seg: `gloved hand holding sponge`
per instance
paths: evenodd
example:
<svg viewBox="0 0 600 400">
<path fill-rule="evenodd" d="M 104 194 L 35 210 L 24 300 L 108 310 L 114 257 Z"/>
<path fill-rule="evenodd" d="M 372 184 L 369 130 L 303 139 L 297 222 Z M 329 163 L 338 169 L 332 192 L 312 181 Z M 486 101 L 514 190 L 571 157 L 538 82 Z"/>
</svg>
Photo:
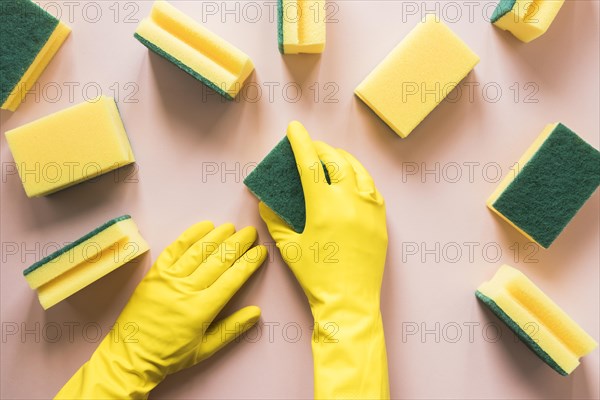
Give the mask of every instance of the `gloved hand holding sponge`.
<svg viewBox="0 0 600 400">
<path fill-rule="evenodd" d="M 315 399 L 347 398 L 389 398 L 389 388 L 386 349 L 380 307 L 380 293 L 388 241 L 384 200 L 364 167 L 351 155 L 321 142 L 313 142 L 302 125 L 294 121 L 288 128 L 287 135 L 297 162 L 306 204 L 306 224 L 302 233 L 297 233 L 264 204 L 260 203 L 260 212 L 284 259 L 294 273 L 308 298 L 315 321 L 315 327 L 312 341 L 315 373 Z M 216 228 L 209 222 L 201 222 L 188 229 L 160 255 L 146 276 L 138 286 L 115 324 L 117 332 L 106 337 L 89 360 L 75 374 L 55 397 L 60 399 L 101 398 L 147 398 L 151 390 L 168 375 L 194 365 L 207 358 L 253 326 L 260 318 L 260 308 L 253 306 L 244 308 L 217 322 L 213 322 L 223 307 L 266 258 L 267 249 L 260 245 L 252 247 L 257 237 L 256 229 L 248 227 L 238 231 L 229 223 Z M 124 340 L 132 325 L 137 331 L 134 340 Z M 327 179 L 322 164 L 327 168 Z"/>
<path fill-rule="evenodd" d="M 372 178 L 362 165 L 350 154 L 318 141 L 313 142 L 302 125 L 293 121 L 288 127 L 287 134 L 298 167 L 306 204 L 306 224 L 302 233 L 295 232 L 272 210 L 261 201 L 259 211 L 279 249 L 283 258 L 295 275 L 307 296 L 315 322 L 312 344 L 314 361 L 315 395 L 316 399 L 353 398 L 383 399 L 390 398 L 386 350 L 380 306 L 380 294 L 388 241 L 384 200 L 376 188 Z M 331 183 L 328 184 L 321 162 L 327 169 Z"/>
<path fill-rule="evenodd" d="M 252 247 L 257 237 L 254 227 L 247 227 L 237 232 L 232 224 L 225 224 L 216 228 L 211 222 L 204 221 L 197 224 L 187 230 L 160 255 L 148 273 L 138 286 L 116 322 L 114 332 L 105 337 L 89 361 L 82 366 L 55 397 L 61 399 L 128 399 L 147 398 L 150 391 L 168 375 L 192 366 L 209 357 L 255 324 L 260 316 L 260 309 L 255 306 L 246 307 L 219 321 L 213 320 L 237 291 L 265 260 L 268 249 L 259 245 Z M 133 340 L 125 340 L 132 326 L 137 330 Z"/>
</svg>

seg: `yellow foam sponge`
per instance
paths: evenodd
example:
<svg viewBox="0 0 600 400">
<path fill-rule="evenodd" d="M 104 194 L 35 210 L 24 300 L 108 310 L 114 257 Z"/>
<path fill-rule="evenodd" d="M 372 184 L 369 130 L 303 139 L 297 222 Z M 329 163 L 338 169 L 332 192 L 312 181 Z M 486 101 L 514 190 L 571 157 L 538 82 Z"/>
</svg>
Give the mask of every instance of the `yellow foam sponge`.
<svg viewBox="0 0 600 400">
<path fill-rule="evenodd" d="M 585 356 L 597 347 L 595 340 L 591 337 L 558 306 L 521 272 L 507 265 L 503 265 L 489 282 L 484 282 L 476 291 L 476 296 L 495 314 L 513 330 L 522 341 L 544 361 L 555 370 L 563 375 L 569 375 L 579 364 L 579 358 Z"/>
<path fill-rule="evenodd" d="M 0 10 L 0 102 L 2 109 L 15 111 L 21 103 L 27 93 L 38 79 L 70 33 L 70 28 L 30 0 L 12 0 L 2 2 Z"/>
<path fill-rule="evenodd" d="M 479 57 L 437 17 L 429 14 L 424 21 L 418 24 L 364 80 L 355 90 L 355 94 L 364 102 L 392 129 L 403 138 L 409 135 L 417 126 L 479 62 Z"/>
<path fill-rule="evenodd" d="M 255 68 L 252 61 L 245 53 L 207 29 L 165 1 L 159 0 L 154 3 L 149 17 L 141 21 L 133 36 L 152 51 L 170 61 L 180 68 L 220 94 L 230 100 L 236 97 L 245 81 Z"/>
<path fill-rule="evenodd" d="M 513 35 L 523 42 L 527 43 L 543 35 L 548 29 L 554 20 L 564 3 L 564 0 L 501 0 L 495 10 L 492 16 L 491 21 L 494 25 L 504 30 L 510 31 Z"/>
<path fill-rule="evenodd" d="M 40 302 L 44 309 L 49 308 L 85 287 L 147 251 L 149 246 L 139 233 L 137 226 L 128 214 L 109 221 L 77 240 L 62 248 L 27 268 L 23 273 L 30 287 L 37 291 Z"/>
<path fill-rule="evenodd" d="M 91 102 L 85 102 L 42 118 L 12 130 L 6 132 L 6 138 L 27 195 L 31 197 L 43 196 L 131 163 L 135 161 L 129 142 L 114 99 L 106 96 L 102 96 Z"/>
<path fill-rule="evenodd" d="M 278 42 L 280 52 L 284 54 L 313 53 L 323 53 L 326 41 L 326 5 L 325 0 L 278 0 Z"/>
</svg>

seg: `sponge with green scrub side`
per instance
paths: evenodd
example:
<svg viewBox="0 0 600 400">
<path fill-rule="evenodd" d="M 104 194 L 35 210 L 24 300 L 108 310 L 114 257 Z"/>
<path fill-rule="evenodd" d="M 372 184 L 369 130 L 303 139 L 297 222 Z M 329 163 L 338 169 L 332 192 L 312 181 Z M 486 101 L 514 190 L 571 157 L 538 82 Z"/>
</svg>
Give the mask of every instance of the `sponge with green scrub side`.
<svg viewBox="0 0 600 400">
<path fill-rule="evenodd" d="M 491 22 L 500 29 L 509 31 L 517 38 L 523 42 L 527 43 L 541 36 L 548 30 L 564 3 L 564 0 L 501 0 L 495 10 L 491 18 Z"/>
<path fill-rule="evenodd" d="M 546 127 L 518 162 L 518 170 L 507 175 L 487 201 L 488 207 L 531 240 L 546 248 L 550 246 L 600 184 L 600 152 L 587 143 L 574 132 L 561 123 L 553 123 Z"/>
<path fill-rule="evenodd" d="M 0 3 L 0 104 L 2 109 L 14 111 L 18 108 L 27 93 L 31 89 L 72 30 L 65 24 L 57 19 L 30 0 L 11 0 Z"/>
<path fill-rule="evenodd" d="M 479 286 L 476 292 L 476 297 L 510 328 L 524 344 L 528 346 L 534 353 L 558 373 L 562 375 L 568 375 L 580 364 L 579 359 L 594 350 L 597 346 L 596 341 L 589 335 L 540 289 L 522 273 L 514 268 L 504 265 L 496 273 L 492 279 Z"/>
<path fill-rule="evenodd" d="M 45 310 L 51 307 L 109 273 L 147 251 L 149 247 L 138 231 L 138 227 L 128 214 L 108 221 L 97 228 L 32 265 L 23 271 L 25 278 L 32 289 L 36 290 L 41 304 Z"/>
<path fill-rule="evenodd" d="M 236 47 L 203 26 L 165 1 L 159 0 L 154 3 L 149 17 L 142 20 L 136 30 L 134 36 L 141 43 L 155 53 L 166 59 L 228 100 L 232 100 L 236 97 L 245 81 L 254 70 L 254 66 L 250 58 L 243 52 Z"/>
<path fill-rule="evenodd" d="M 278 16 L 278 39 L 279 51 L 283 54 L 314 53 L 323 53 L 326 41 L 326 4 L 325 0 L 278 0 L 277 8 Z"/>
<path fill-rule="evenodd" d="M 284 137 L 246 178 L 244 182 L 251 192 L 282 218 L 295 232 L 303 232 L 306 222 L 305 199 L 300 177 L 292 148 L 288 138 Z M 325 176 L 329 184 L 330 178 L 327 170 L 324 166 Z"/>
</svg>

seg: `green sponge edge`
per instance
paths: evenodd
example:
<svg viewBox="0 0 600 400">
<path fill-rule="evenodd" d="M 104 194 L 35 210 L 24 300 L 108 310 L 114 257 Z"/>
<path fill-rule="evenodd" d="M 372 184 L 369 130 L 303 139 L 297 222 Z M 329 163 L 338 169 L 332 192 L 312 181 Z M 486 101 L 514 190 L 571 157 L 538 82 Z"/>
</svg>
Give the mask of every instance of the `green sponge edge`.
<svg viewBox="0 0 600 400">
<path fill-rule="evenodd" d="M 500 0 L 491 17 L 491 23 L 493 23 L 497 22 L 497 21 L 511 10 L 512 10 L 516 2 L 516 0 Z"/>
<path fill-rule="evenodd" d="M 203 83 L 205 85 L 221 95 L 225 98 L 230 101 L 234 99 L 231 95 L 219 87 L 214 83 L 200 74 L 196 71 L 179 60 L 161 48 L 137 33 L 134 33 L 134 37 L 139 41 L 145 46 L 155 53 L 168 60 L 187 73 Z"/>
<path fill-rule="evenodd" d="M 540 358 L 553 369 L 561 375 L 565 376 L 569 375 L 536 343 L 536 341 L 532 338 L 507 314 L 490 298 L 486 296 L 478 290 L 475 293 L 476 297 L 480 300 L 502 321 L 516 334 L 521 341 L 525 344 Z"/>
<path fill-rule="evenodd" d="M 0 50 L 2 54 L 0 60 L 0 105 L 3 105 L 17 86 L 48 40 L 54 32 L 60 21 L 33 2 L 28 0 L 14 0 L 5 2 L 0 5 Z"/>
<path fill-rule="evenodd" d="M 300 176 L 291 145 L 287 137 L 284 137 L 244 180 L 244 183 L 257 198 L 268 206 L 296 232 L 301 233 L 304 229 L 306 221 L 305 199 Z M 330 177 L 325 164 L 323 167 L 327 183 L 331 184 Z"/>
<path fill-rule="evenodd" d="M 279 52 L 284 55 L 284 45 L 283 22 L 283 0 L 278 0 L 277 3 L 277 15 L 278 21 L 277 19 L 278 39 L 278 44 Z"/>
<path fill-rule="evenodd" d="M 23 271 L 23 275 L 25 276 L 53 260 L 57 258 L 63 254 L 69 251 L 80 244 L 86 241 L 119 222 L 132 218 L 130 215 L 124 215 L 119 217 L 112 219 L 71 243 L 65 246 L 40 260 L 29 267 Z"/>
</svg>

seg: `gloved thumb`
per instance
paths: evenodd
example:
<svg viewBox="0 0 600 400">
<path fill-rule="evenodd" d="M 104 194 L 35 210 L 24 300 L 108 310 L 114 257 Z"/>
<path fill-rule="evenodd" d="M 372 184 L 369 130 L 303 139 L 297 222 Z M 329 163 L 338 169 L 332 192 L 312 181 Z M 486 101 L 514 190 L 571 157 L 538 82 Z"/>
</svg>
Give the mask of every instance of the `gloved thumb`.
<svg viewBox="0 0 600 400">
<path fill-rule="evenodd" d="M 195 361 L 197 363 L 208 358 L 231 342 L 235 340 L 253 326 L 259 320 L 261 313 L 260 307 L 255 306 L 247 306 L 220 320 L 211 324 L 205 333 L 198 346 Z"/>
<path fill-rule="evenodd" d="M 261 217 L 267 226 L 270 234 L 277 244 L 290 241 L 294 235 L 298 235 L 293 229 L 289 227 L 287 223 L 272 210 L 263 202 L 259 202 L 259 212 Z"/>
</svg>

